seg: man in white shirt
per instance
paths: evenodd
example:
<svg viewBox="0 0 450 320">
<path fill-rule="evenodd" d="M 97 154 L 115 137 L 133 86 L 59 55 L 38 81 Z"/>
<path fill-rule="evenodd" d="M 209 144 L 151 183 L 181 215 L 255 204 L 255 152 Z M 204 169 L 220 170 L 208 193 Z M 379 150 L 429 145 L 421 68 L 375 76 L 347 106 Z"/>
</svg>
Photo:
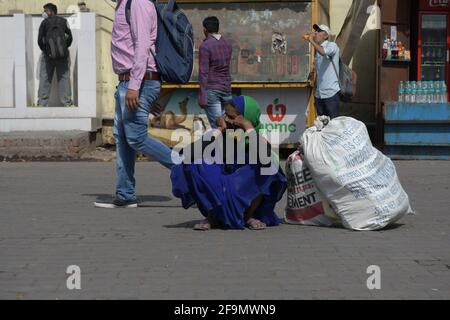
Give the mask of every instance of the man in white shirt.
<svg viewBox="0 0 450 320">
<path fill-rule="evenodd" d="M 320 115 L 326 115 L 333 119 L 339 116 L 340 100 L 339 96 L 340 88 L 338 75 L 339 73 L 339 68 L 340 50 L 336 43 L 329 41 L 330 33 L 330 28 L 325 25 L 319 25 L 315 24 L 312 28 L 316 31 L 309 36 L 309 41 L 315 49 L 314 65 L 317 75 L 317 86 L 315 96 L 315 102 L 317 113 Z"/>
</svg>

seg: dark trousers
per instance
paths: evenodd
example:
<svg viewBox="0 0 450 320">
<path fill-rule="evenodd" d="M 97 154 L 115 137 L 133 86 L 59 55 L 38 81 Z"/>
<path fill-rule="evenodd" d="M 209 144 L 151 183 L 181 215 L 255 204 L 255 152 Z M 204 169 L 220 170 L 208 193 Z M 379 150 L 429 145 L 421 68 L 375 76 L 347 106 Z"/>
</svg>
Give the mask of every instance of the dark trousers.
<svg viewBox="0 0 450 320">
<path fill-rule="evenodd" d="M 328 116 L 332 119 L 339 117 L 340 104 L 340 100 L 339 93 L 336 94 L 336 95 L 330 98 L 325 99 L 321 99 L 315 98 L 315 102 L 316 110 L 319 116 Z"/>
<path fill-rule="evenodd" d="M 69 58 L 65 59 L 57 60 L 52 60 L 47 57 L 43 54 L 41 59 L 40 72 L 39 71 L 40 78 L 38 94 L 38 105 L 43 106 L 48 106 L 49 100 L 50 98 L 52 82 L 55 71 L 56 69 L 56 74 L 58 82 L 59 90 L 59 95 L 61 102 L 63 106 L 67 106 L 72 105 L 72 96 L 70 80 L 70 62 Z"/>
</svg>

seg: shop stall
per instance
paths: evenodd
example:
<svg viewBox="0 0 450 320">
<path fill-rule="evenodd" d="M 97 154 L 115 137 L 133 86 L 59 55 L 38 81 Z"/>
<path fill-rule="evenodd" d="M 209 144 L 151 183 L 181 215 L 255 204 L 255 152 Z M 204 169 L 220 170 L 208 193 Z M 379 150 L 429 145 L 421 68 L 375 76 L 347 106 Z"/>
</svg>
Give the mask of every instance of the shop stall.
<svg viewBox="0 0 450 320">
<path fill-rule="evenodd" d="M 307 80 L 313 62 L 310 45 L 302 39 L 302 35 L 311 31 L 317 15 L 317 1 L 194 1 L 177 1 L 194 26 L 195 56 L 195 63 L 191 82 L 185 85 L 164 84 L 158 106 L 163 112 L 159 115 L 150 119 L 149 134 L 154 137 L 172 146 L 178 142 L 172 140 L 173 130 L 178 129 L 193 131 L 200 127 L 208 128 L 209 124 L 205 112 L 198 105 L 198 49 L 204 38 L 202 22 L 205 17 L 214 15 L 220 19 L 220 33 L 232 42 L 233 50 L 231 66 L 233 95 L 250 95 L 259 102 L 263 114 L 262 118 L 266 131 L 277 137 L 273 142 L 283 147 L 294 147 L 307 126 L 306 115 L 308 107 L 312 105 L 311 89 L 308 85 Z"/>
<path fill-rule="evenodd" d="M 430 0 L 398 1 L 382 1 L 383 24 L 380 37 L 379 89 L 379 104 L 383 119 L 383 129 L 384 151 L 393 158 L 400 159 L 450 159 L 450 108 L 447 89 L 450 83 L 449 55 L 450 47 L 450 8 L 448 0 Z"/>
</svg>

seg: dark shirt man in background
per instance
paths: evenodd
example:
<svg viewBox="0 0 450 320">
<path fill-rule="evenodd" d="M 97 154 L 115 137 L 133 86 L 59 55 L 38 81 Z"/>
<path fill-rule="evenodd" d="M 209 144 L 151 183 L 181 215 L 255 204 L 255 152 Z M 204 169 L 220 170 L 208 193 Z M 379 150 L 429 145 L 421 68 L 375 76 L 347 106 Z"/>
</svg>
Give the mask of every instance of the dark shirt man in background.
<svg viewBox="0 0 450 320">
<path fill-rule="evenodd" d="M 78 5 L 80 12 L 90 12 L 90 9 L 89 9 L 84 1 L 80 2 L 79 1 Z"/>
<path fill-rule="evenodd" d="M 60 99 L 63 106 L 73 106 L 70 79 L 70 61 L 69 48 L 73 40 L 72 33 L 65 18 L 57 16 L 57 6 L 51 3 L 49 3 L 43 6 L 44 10 L 43 16 L 44 20 L 39 27 L 38 44 L 43 53 L 40 68 L 40 80 L 38 94 L 38 106 L 48 106 L 50 95 L 52 81 L 55 70 L 57 75 Z"/>
<path fill-rule="evenodd" d="M 232 100 L 231 89 L 231 83 L 230 66 L 232 54 L 232 46 L 223 36 L 219 34 L 219 21 L 217 17 L 208 17 L 203 21 L 204 33 L 206 38 L 201 45 L 199 49 L 199 80 L 200 84 L 199 105 L 205 109 L 208 119 L 212 128 L 218 128 L 217 119 L 221 118 L 224 114 L 224 105 Z"/>
</svg>

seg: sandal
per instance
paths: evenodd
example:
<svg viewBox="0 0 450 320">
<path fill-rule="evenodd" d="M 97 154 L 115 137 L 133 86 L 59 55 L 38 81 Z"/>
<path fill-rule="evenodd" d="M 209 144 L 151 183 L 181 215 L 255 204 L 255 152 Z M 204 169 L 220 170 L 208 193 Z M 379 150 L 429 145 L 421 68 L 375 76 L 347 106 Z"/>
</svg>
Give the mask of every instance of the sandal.
<svg viewBox="0 0 450 320">
<path fill-rule="evenodd" d="M 255 231 L 264 230 L 267 228 L 267 225 L 259 220 L 253 218 L 249 218 L 251 219 L 247 220 L 247 227 L 251 230 Z"/>
<path fill-rule="evenodd" d="M 211 230 L 212 227 L 211 224 L 207 218 L 200 223 L 194 225 L 193 230 L 198 231 L 207 231 Z"/>
<path fill-rule="evenodd" d="M 216 222 L 212 215 L 207 215 L 209 216 L 200 223 L 195 225 L 193 229 L 197 231 L 209 231 L 209 230 L 218 228 L 219 226 Z"/>
</svg>

